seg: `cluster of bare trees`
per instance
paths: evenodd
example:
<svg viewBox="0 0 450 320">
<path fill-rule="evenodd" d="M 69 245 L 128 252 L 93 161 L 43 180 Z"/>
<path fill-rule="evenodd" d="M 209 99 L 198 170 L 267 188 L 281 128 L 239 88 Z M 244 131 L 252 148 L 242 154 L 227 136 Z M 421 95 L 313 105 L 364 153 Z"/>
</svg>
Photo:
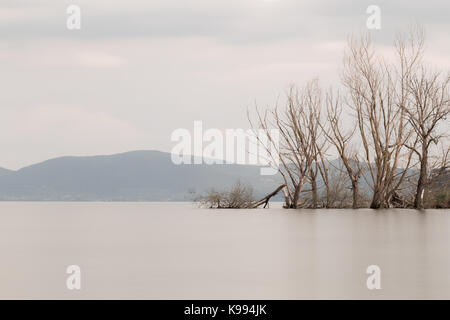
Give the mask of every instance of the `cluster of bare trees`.
<svg viewBox="0 0 450 320">
<path fill-rule="evenodd" d="M 209 190 L 203 195 L 194 196 L 193 200 L 201 205 L 205 207 L 218 209 L 223 208 L 231 208 L 235 209 L 240 208 L 253 208 L 254 206 L 253 190 L 251 186 L 238 180 L 233 185 L 229 191 L 219 191 L 213 188 Z"/>
<path fill-rule="evenodd" d="M 385 59 L 376 52 L 369 36 L 351 39 L 344 60 L 340 90 L 323 90 L 315 79 L 300 88 L 291 87 L 287 94 L 287 100 L 284 106 L 256 112 L 257 121 L 252 123 L 253 129 L 263 129 L 267 134 L 269 156 L 281 159 L 279 171 L 284 181 L 285 206 L 289 208 L 308 207 L 331 207 L 342 206 L 351 191 L 351 207 L 356 208 L 364 206 L 360 187 L 362 179 L 371 188 L 369 206 L 373 208 L 400 207 L 413 206 L 417 208 L 424 208 L 424 191 L 431 182 L 433 173 L 445 171 L 448 166 L 449 147 L 446 132 L 450 127 L 447 118 L 450 112 L 449 75 L 433 70 L 424 63 L 424 36 L 421 28 L 412 28 L 408 35 L 399 36 L 395 44 L 395 59 Z M 276 145 L 271 134 L 272 127 L 278 129 L 280 140 Z M 329 161 L 334 155 L 339 161 Z"/>
<path fill-rule="evenodd" d="M 238 179 L 232 186 L 230 190 L 218 191 L 214 188 L 210 189 L 201 195 L 195 195 L 194 191 L 190 192 L 193 197 L 193 201 L 200 204 L 203 207 L 219 209 L 224 208 L 229 209 L 256 208 L 264 205 L 264 208 L 268 206 L 269 200 L 280 192 L 285 186 L 284 184 L 280 186 L 272 192 L 258 200 L 255 200 L 253 196 L 253 189 L 250 184 L 242 182 Z"/>
</svg>

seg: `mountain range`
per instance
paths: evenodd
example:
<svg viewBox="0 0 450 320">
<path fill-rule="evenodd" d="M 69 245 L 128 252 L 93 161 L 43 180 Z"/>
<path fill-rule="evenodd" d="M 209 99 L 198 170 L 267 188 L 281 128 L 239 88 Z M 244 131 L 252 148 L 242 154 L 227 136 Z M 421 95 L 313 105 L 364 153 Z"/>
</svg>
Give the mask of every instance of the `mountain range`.
<svg viewBox="0 0 450 320">
<path fill-rule="evenodd" d="M 211 188 L 218 190 L 228 190 L 238 180 L 252 186 L 254 198 L 261 198 L 276 189 L 282 182 L 281 175 L 267 176 L 260 175 L 260 167 L 255 165 L 219 164 L 212 165 L 202 164 L 188 164 L 175 165 L 172 161 L 170 153 L 151 150 L 142 150 L 110 155 L 88 156 L 71 156 L 55 158 L 25 167 L 16 171 L 0 168 L 0 201 L 188 201 L 192 199 L 192 190 L 198 195 Z M 439 193 L 447 192 L 450 181 L 450 174 L 442 176 L 436 185 L 432 189 Z M 360 184 L 361 192 L 371 193 L 367 182 L 371 180 L 368 174 L 365 179 L 361 179 Z M 337 174 L 335 168 L 340 167 L 340 159 L 332 160 L 333 165 L 330 174 Z M 280 193 L 275 199 L 283 200 Z M 319 179 L 318 184 L 319 188 L 323 183 Z"/>
<path fill-rule="evenodd" d="M 5 168 L 0 168 L 0 176 L 8 174 L 13 172 L 12 170 L 4 169 Z"/>
<path fill-rule="evenodd" d="M 72 157 L 61 157 L 52 159 L 26 167 L 16 171 L 0 169 L 0 201 L 184 201 L 189 200 L 188 192 L 194 190 L 199 194 L 212 187 L 219 190 L 228 189 L 238 179 L 253 186 L 255 197 L 260 197 L 270 192 L 279 185 L 281 180 L 279 176 L 260 176 L 259 166 L 230 164 L 218 165 L 174 165 L 171 159 L 171 154 L 157 151 L 133 151 L 111 155 Z"/>
</svg>

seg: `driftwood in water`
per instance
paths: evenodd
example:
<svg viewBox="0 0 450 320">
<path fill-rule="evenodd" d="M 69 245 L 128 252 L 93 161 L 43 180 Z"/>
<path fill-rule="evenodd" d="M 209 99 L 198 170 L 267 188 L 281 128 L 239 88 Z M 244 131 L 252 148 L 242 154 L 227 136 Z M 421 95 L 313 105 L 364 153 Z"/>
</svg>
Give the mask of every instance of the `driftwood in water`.
<svg viewBox="0 0 450 320">
<path fill-rule="evenodd" d="M 254 204 L 253 202 L 253 208 L 256 208 L 264 204 L 264 208 L 266 208 L 268 204 L 270 199 L 281 191 L 286 185 L 284 184 L 280 186 L 275 190 L 271 193 L 267 195 L 258 201 L 257 200 Z"/>
</svg>

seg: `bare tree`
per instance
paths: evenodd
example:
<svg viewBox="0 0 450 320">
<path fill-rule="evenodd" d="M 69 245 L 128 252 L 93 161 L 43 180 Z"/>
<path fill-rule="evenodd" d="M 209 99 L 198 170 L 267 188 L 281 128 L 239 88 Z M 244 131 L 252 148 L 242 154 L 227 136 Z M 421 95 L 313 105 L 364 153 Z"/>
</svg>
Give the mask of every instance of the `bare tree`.
<svg viewBox="0 0 450 320">
<path fill-rule="evenodd" d="M 408 92 L 407 87 L 408 81 L 417 63 L 421 57 L 423 45 L 423 36 L 418 32 L 412 34 L 407 46 L 400 36 L 396 44 L 399 67 L 387 63 L 380 57 L 375 55 L 369 36 L 362 37 L 358 42 L 353 39 L 349 42 L 349 52 L 345 59 L 343 77 L 343 83 L 348 90 L 349 98 L 346 103 L 353 109 L 356 116 L 358 129 L 362 143 L 364 155 L 372 181 L 373 195 L 370 207 L 374 208 L 387 207 L 391 206 L 392 200 L 398 196 L 397 192 L 411 165 L 412 152 L 405 149 L 405 144 L 411 137 L 412 131 L 407 128 L 406 109 Z"/>
<path fill-rule="evenodd" d="M 312 200 L 311 205 L 312 208 L 317 208 L 319 199 L 318 194 L 318 182 L 319 174 L 326 191 L 326 197 L 325 208 L 330 206 L 329 202 L 330 186 L 327 163 L 325 155 L 329 144 L 327 139 L 325 139 L 322 129 L 322 116 L 321 112 L 322 108 L 322 91 L 319 86 L 319 81 L 316 79 L 307 83 L 306 87 L 303 90 L 302 96 L 299 107 L 302 121 L 302 127 L 306 129 L 309 135 L 311 144 L 311 152 L 305 156 L 309 158 L 310 166 L 308 174 L 308 178 L 311 188 L 311 196 Z"/>
<path fill-rule="evenodd" d="M 198 203 L 202 206 L 208 207 L 211 208 L 222 208 L 226 205 L 225 204 L 226 193 L 222 191 L 217 191 L 216 189 L 212 188 L 205 192 L 207 193 L 197 196 L 193 193 L 192 194 L 194 195 L 193 200 L 194 202 Z"/>
<path fill-rule="evenodd" d="M 203 195 L 194 198 L 194 201 L 199 203 L 203 206 L 220 209 L 221 208 L 230 208 L 234 209 L 243 208 L 254 208 L 253 190 L 251 186 L 247 184 L 243 183 L 238 179 L 233 185 L 229 191 L 218 191 L 214 188 L 209 190 Z"/>
<path fill-rule="evenodd" d="M 317 139 L 319 132 L 319 126 L 315 124 L 317 115 L 313 113 L 320 105 L 321 94 L 317 80 L 313 80 L 300 90 L 292 86 L 288 92 L 286 106 L 282 109 L 277 106 L 271 110 L 267 110 L 263 113 L 256 110 L 258 125 L 256 128 L 249 117 L 250 122 L 254 130 L 263 129 L 266 134 L 266 141 L 260 141 L 262 145 L 266 147 L 267 152 L 271 158 L 278 157 L 280 161 L 279 174 L 280 172 L 286 186 L 283 191 L 285 195 L 285 207 L 292 208 L 298 208 L 300 196 L 303 191 L 304 185 L 309 182 L 312 186 L 311 190 L 313 199 L 313 206 L 317 206 L 317 182 L 318 168 L 316 165 L 319 157 Z M 271 133 L 272 128 L 278 129 L 280 141 L 277 143 Z M 271 148 L 275 145 L 279 146 L 277 149 Z"/>
<path fill-rule="evenodd" d="M 341 118 L 342 110 L 342 101 L 338 93 L 334 99 L 332 89 L 326 94 L 327 116 L 327 122 L 328 128 L 322 127 L 324 133 L 330 142 L 333 144 L 346 171 L 351 184 L 352 196 L 352 208 L 356 209 L 360 206 L 358 202 L 359 196 L 359 182 L 362 172 L 362 170 L 358 154 L 351 146 L 351 140 L 356 130 L 356 126 L 347 130 L 344 129 L 344 125 Z"/>
<path fill-rule="evenodd" d="M 414 207 L 420 209 L 424 208 L 424 195 L 425 189 L 429 182 L 430 171 L 430 148 L 432 144 L 438 145 L 439 141 L 448 133 L 439 131 L 439 125 L 450 113 L 450 101 L 449 90 L 450 76 L 442 78 L 440 73 L 436 72 L 429 74 L 423 64 L 420 71 L 413 75 L 408 83 L 409 97 L 411 101 L 407 106 L 406 111 L 408 121 L 414 130 L 416 139 L 414 145 L 407 145 L 418 157 L 420 165 L 420 169 L 414 201 Z M 441 157 L 437 159 L 438 164 L 441 168 L 445 168 L 448 154 L 448 148 L 447 152 L 443 152 Z"/>
<path fill-rule="evenodd" d="M 278 145 L 277 149 L 267 148 L 270 157 L 279 159 L 281 163 L 279 171 L 284 180 L 285 207 L 294 208 L 305 205 L 317 208 L 320 200 L 325 207 L 334 206 L 337 200 L 335 187 L 344 180 L 334 181 L 329 172 L 330 162 L 327 158 L 327 150 L 331 144 L 336 149 L 351 184 L 353 208 L 358 208 L 368 200 L 360 194 L 360 181 L 363 177 L 372 189 L 371 208 L 396 206 L 405 207 L 411 204 L 403 198 L 405 194 L 410 193 L 414 175 L 413 167 L 420 164 L 420 172 L 415 193 L 415 207 L 423 207 L 423 193 L 432 176 L 438 177 L 437 171 L 430 168 L 447 168 L 450 149 L 443 150 L 443 155 L 437 158 L 434 165 L 430 164 L 430 146 L 443 140 L 436 127 L 449 115 L 449 89 L 450 77 L 442 78 L 439 73 L 428 74 L 423 67 L 421 70 L 424 42 L 423 29 L 412 27 L 409 36 L 399 36 L 395 44 L 396 61 L 387 61 L 375 52 L 369 35 L 357 39 L 353 38 L 349 41 L 349 49 L 344 61 L 342 81 L 347 93 L 342 97 L 338 94 L 335 98 L 331 90 L 324 97 L 316 79 L 299 90 L 292 86 L 288 94 L 286 106 L 261 113 L 257 111 L 259 129 L 264 129 L 269 146 Z M 356 121 L 354 126 L 344 129 L 342 118 L 344 104 L 349 106 Z M 274 142 L 276 138 L 270 133 L 271 128 L 278 129 L 280 136 L 279 144 Z M 325 100 L 327 114 L 322 120 L 322 105 Z M 325 191 L 319 196 L 319 181 L 320 177 Z M 355 139 L 362 146 L 361 150 L 354 150 Z M 303 188 L 309 183 L 310 189 Z"/>
<path fill-rule="evenodd" d="M 348 182 L 348 177 L 347 172 L 345 168 L 341 162 L 336 166 L 330 162 L 329 166 L 334 168 L 332 172 L 329 176 L 329 187 L 325 194 L 326 198 L 327 208 L 345 208 L 350 206 L 349 201 L 351 198 L 351 194 L 349 193 Z"/>
</svg>

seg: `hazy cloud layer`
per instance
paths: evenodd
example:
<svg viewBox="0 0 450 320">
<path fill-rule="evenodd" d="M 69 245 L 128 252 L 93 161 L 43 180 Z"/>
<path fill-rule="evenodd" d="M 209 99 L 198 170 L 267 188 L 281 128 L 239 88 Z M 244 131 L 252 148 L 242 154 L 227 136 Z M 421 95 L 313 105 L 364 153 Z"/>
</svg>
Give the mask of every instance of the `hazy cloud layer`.
<svg viewBox="0 0 450 320">
<path fill-rule="evenodd" d="M 336 83 L 348 34 L 365 31 L 367 5 L 374 4 L 380 6 L 382 14 L 382 29 L 373 33 L 378 44 L 386 51 L 396 33 L 415 21 L 423 24 L 427 31 L 427 55 L 430 62 L 441 68 L 450 68 L 450 46 L 448 42 L 450 2 L 446 1 L 431 1 L 412 3 L 408 1 L 330 1 L 261 0 L 197 1 L 184 0 L 120 1 L 92 0 L 63 1 L 36 0 L 3 0 L 0 5 L 0 104 L 2 112 L 0 119 L 0 145 L 2 152 L 0 167 L 16 168 L 57 155 L 111 153 L 139 148 L 171 150 L 170 133 L 178 127 L 192 128 L 193 120 L 203 120 L 206 127 L 231 128 L 248 128 L 245 110 L 255 102 L 261 105 L 272 105 L 290 83 L 301 83 L 317 75 L 326 84 Z M 77 31 L 66 30 L 66 7 L 77 3 L 82 9 L 82 29 Z"/>
</svg>

